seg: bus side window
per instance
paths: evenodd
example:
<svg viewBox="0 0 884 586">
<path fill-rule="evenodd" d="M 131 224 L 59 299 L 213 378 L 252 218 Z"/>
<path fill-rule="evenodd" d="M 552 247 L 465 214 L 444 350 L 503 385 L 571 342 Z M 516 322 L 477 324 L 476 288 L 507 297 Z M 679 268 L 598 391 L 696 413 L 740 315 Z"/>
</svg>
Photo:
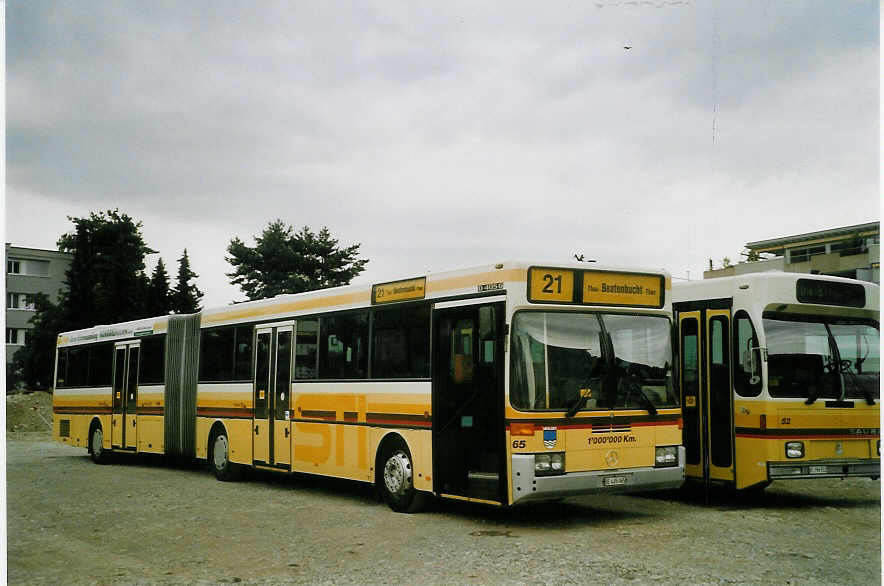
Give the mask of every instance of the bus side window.
<svg viewBox="0 0 884 586">
<path fill-rule="evenodd" d="M 761 369 L 761 358 L 758 341 L 754 327 L 747 313 L 742 310 L 737 312 L 734 319 L 733 339 L 734 359 L 734 366 L 733 370 L 735 391 L 741 396 L 748 397 L 758 396 L 761 392 L 762 386 L 760 376 L 753 379 L 753 361 L 756 369 L 755 375 L 760 375 Z"/>
<path fill-rule="evenodd" d="M 318 346 L 319 320 L 315 318 L 311 319 L 298 319 L 297 324 L 295 354 L 295 360 L 294 379 L 299 380 L 316 379 L 318 374 Z"/>
</svg>

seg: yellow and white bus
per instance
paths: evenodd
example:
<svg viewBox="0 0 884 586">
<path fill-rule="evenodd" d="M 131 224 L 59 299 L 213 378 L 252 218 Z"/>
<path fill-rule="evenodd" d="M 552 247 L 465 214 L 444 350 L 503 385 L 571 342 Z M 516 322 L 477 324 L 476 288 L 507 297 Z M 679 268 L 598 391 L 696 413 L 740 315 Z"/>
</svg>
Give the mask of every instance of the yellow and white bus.
<svg viewBox="0 0 884 586">
<path fill-rule="evenodd" d="M 63 443 L 86 448 L 96 462 L 104 462 L 109 452 L 150 453 L 207 460 L 219 480 L 234 479 L 245 467 L 331 476 L 374 483 L 395 511 L 416 511 L 429 495 L 501 505 L 596 492 L 636 491 L 680 486 L 685 476 L 681 413 L 673 373 L 670 279 L 666 272 L 589 268 L 585 264 L 555 265 L 510 262 L 377 284 L 345 286 L 210 309 L 191 315 L 169 316 L 64 333 L 58 338 L 54 406 L 54 437 Z"/>
<path fill-rule="evenodd" d="M 880 374 L 879 337 L 879 287 L 874 284 L 836 277 L 776 272 L 770 272 L 676 284 L 673 291 L 680 360 L 680 383 L 684 421 L 684 442 L 687 452 L 686 477 L 740 488 L 765 488 L 771 481 L 781 479 L 860 476 L 876 478 L 880 473 L 879 396 Z"/>
</svg>

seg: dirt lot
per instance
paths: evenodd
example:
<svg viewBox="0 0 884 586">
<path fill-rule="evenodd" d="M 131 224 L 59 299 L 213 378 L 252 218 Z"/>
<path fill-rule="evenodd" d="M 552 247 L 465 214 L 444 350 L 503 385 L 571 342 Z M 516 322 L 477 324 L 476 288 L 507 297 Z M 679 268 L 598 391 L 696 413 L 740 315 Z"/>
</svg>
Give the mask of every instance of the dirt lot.
<svg viewBox="0 0 884 586">
<path fill-rule="evenodd" d="M 640 496 L 583 497 L 506 511 L 443 501 L 426 514 L 397 515 L 375 499 L 370 488 L 355 483 L 302 476 L 288 477 L 254 474 L 240 483 L 220 483 L 199 466 L 168 466 L 159 459 L 118 457 L 110 466 L 93 465 L 85 451 L 51 442 L 45 432 L 7 432 L 8 578 L 11 584 L 89 583 L 108 584 L 151 583 L 543 583 L 880 584 L 880 482 L 863 479 L 773 484 L 762 496 L 735 498 L 724 492 L 713 493 L 711 505 L 704 505 L 701 493 L 682 492 Z"/>
</svg>

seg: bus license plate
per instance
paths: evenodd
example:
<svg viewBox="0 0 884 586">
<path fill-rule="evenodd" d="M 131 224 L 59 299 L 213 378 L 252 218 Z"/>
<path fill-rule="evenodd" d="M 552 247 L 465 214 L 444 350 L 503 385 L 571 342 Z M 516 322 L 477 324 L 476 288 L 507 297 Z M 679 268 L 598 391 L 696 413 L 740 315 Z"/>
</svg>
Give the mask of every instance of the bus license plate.
<svg viewBox="0 0 884 586">
<path fill-rule="evenodd" d="M 827 473 L 827 467 L 825 466 L 810 466 L 809 469 L 809 473 L 812 474 L 823 474 Z"/>
<path fill-rule="evenodd" d="M 627 476 L 609 476 L 603 478 L 603 486 L 607 487 L 614 486 L 619 486 L 627 484 Z"/>
</svg>

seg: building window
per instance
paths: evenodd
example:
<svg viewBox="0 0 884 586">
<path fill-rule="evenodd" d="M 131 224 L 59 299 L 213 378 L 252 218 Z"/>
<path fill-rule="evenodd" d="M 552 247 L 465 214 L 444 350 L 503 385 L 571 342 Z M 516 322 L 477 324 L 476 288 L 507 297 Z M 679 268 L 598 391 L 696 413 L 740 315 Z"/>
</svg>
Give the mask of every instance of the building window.
<svg viewBox="0 0 884 586">
<path fill-rule="evenodd" d="M 35 276 L 49 276 L 49 261 L 37 260 L 7 259 L 7 274 Z"/>
<path fill-rule="evenodd" d="M 811 246 L 811 247 L 791 249 L 790 252 L 790 263 L 796 263 L 807 262 L 814 256 L 824 254 L 826 250 L 825 246 Z"/>
<path fill-rule="evenodd" d="M 6 328 L 6 344 L 17 345 L 25 345 L 27 342 L 27 329 L 21 328 Z"/>
<path fill-rule="evenodd" d="M 35 295 L 22 293 L 7 293 L 7 309 L 35 310 Z"/>
</svg>

